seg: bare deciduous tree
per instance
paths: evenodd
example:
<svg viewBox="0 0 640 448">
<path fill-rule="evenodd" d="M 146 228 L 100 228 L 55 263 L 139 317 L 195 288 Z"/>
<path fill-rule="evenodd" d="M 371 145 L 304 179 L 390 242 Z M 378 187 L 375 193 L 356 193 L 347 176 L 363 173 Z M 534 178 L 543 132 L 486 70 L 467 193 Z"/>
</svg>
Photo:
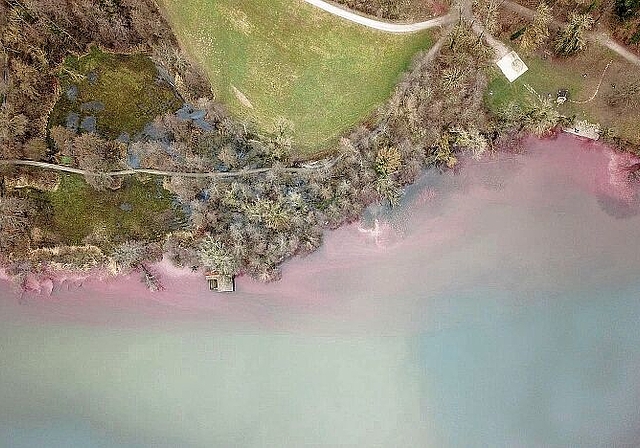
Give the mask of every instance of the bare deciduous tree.
<svg viewBox="0 0 640 448">
<path fill-rule="evenodd" d="M 143 242 L 135 241 L 127 241 L 115 247 L 109 257 L 112 273 L 117 274 L 129 271 L 138 267 L 145 259 L 145 246 Z"/>
<path fill-rule="evenodd" d="M 567 56 L 582 51 L 586 46 L 586 40 L 585 33 L 592 28 L 595 22 L 591 15 L 587 14 L 579 14 L 575 12 L 570 14 L 568 23 L 561 31 L 558 36 L 555 47 L 556 53 Z"/>
<path fill-rule="evenodd" d="M 402 164 L 402 157 L 399 150 L 395 147 L 391 146 L 385 146 L 379 150 L 376 156 L 375 165 L 375 169 L 378 174 L 382 176 L 388 176 L 398 171 Z"/>
<path fill-rule="evenodd" d="M 216 270 L 222 274 L 229 275 L 236 274 L 239 267 L 238 262 L 224 244 L 219 241 L 214 240 L 211 236 L 207 236 L 200 242 L 198 250 L 199 257 L 202 265 Z"/>
<path fill-rule="evenodd" d="M 534 52 L 537 49 L 549 38 L 549 26 L 553 18 L 550 7 L 544 2 L 543 2 L 538 5 L 532 23 L 528 25 L 520 41 L 520 47 L 523 52 L 528 53 Z"/>
</svg>

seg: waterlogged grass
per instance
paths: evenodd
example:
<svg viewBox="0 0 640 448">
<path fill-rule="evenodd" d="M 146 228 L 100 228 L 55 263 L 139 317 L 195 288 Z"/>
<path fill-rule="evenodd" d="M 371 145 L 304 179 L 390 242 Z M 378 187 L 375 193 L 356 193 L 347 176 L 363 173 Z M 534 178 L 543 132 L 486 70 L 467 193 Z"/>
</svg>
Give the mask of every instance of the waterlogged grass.
<svg viewBox="0 0 640 448">
<path fill-rule="evenodd" d="M 89 53 L 80 57 L 74 56 L 68 57 L 63 65 L 59 75 L 63 94 L 55 107 L 50 121 L 52 125 L 65 125 L 70 113 L 78 114 L 78 123 L 87 117 L 96 117 L 97 132 L 108 138 L 116 138 L 122 133 L 134 135 L 142 130 L 144 126 L 160 114 L 177 109 L 181 106 L 181 102 L 167 83 L 158 81 L 156 67 L 148 57 L 142 54 L 127 55 L 106 53 L 94 47 Z"/>
<path fill-rule="evenodd" d="M 294 139 L 305 155 L 310 155 L 327 147 L 338 135 L 361 121 L 390 95 L 401 73 L 406 70 L 416 52 L 429 48 L 433 42 L 430 32 L 403 36 L 391 35 L 364 28 L 328 14 L 300 0 L 161 0 L 182 44 L 207 71 L 216 96 L 226 104 L 230 111 L 241 118 L 255 120 L 263 130 L 270 130 L 281 116 L 292 122 L 294 127 Z"/>
<path fill-rule="evenodd" d="M 157 179 L 151 179 L 144 182 L 131 178 L 126 179 L 123 187 L 118 190 L 97 191 L 87 184 L 81 176 L 63 174 L 59 189 L 54 192 L 43 193 L 40 198 L 49 206 L 49 226 L 68 244 L 81 244 L 85 238 L 92 235 L 104 240 L 104 246 L 132 239 L 148 239 L 153 240 L 163 236 L 179 218 L 179 213 L 174 210 L 170 194 L 157 183 Z"/>
</svg>

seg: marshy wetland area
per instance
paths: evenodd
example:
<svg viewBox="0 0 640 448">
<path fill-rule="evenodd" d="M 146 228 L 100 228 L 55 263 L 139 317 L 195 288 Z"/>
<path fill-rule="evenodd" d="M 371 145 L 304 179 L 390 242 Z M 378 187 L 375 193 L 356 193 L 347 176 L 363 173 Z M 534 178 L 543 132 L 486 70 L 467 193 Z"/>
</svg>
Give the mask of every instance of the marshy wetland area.
<svg viewBox="0 0 640 448">
<path fill-rule="evenodd" d="M 183 103 L 170 84 L 161 78 L 157 67 L 147 55 L 138 53 L 128 54 L 116 54 L 103 51 L 93 46 L 86 55 L 67 57 L 59 70 L 58 78 L 61 94 L 50 116 L 49 127 L 64 126 L 75 131 L 95 132 L 108 139 L 119 138 L 125 142 L 142 133 L 145 127 L 159 115 L 178 110 Z"/>
<path fill-rule="evenodd" d="M 57 73 L 60 94 L 49 117 L 49 140 L 53 146 L 59 132 L 94 134 L 103 140 L 114 140 L 121 144 L 111 145 L 98 164 L 128 156 L 129 164 L 135 165 L 135 155 L 127 154 L 124 146 L 134 139 L 140 139 L 156 117 L 165 113 L 174 113 L 185 104 L 171 85 L 161 77 L 158 68 L 148 56 L 140 53 L 124 54 L 111 53 L 92 46 L 88 53 L 78 56 L 67 56 Z M 132 239 L 158 241 L 167 230 L 178 228 L 185 215 L 171 194 L 163 188 L 161 179 L 149 177 L 128 177 L 121 180 L 116 188 L 96 189 L 81 176 L 72 174 L 61 174 L 56 182 L 55 188 L 40 189 L 29 187 L 21 189 L 20 196 L 28 199 L 39 212 L 33 224 L 34 243 L 40 245 L 81 245 L 90 242 L 105 251 Z M 78 151 L 73 148 L 64 148 L 53 154 L 54 160 L 62 165 L 72 166 L 77 163 Z M 93 142 L 86 142 L 89 151 Z"/>
</svg>

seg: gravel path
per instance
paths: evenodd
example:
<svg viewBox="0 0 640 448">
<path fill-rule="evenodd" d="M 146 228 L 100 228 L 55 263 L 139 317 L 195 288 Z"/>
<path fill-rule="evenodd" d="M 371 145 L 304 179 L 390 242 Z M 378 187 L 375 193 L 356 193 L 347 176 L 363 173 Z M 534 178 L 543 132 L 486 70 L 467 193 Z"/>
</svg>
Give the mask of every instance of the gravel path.
<svg viewBox="0 0 640 448">
<path fill-rule="evenodd" d="M 373 19 L 353 12 L 322 0 L 306 0 L 304 1 L 334 15 L 344 18 L 346 20 L 374 29 L 391 33 L 403 34 L 416 32 L 450 24 L 456 21 L 458 16 L 452 13 L 422 22 L 409 24 L 392 23 Z"/>
<path fill-rule="evenodd" d="M 12 159 L 10 160 L 0 160 L 0 166 L 27 166 L 75 174 L 90 176 L 101 176 L 118 177 L 130 175 L 143 174 L 170 177 L 201 178 L 230 178 L 265 173 L 273 170 L 275 168 L 262 168 L 229 172 L 179 172 L 150 169 L 133 169 L 105 172 L 96 172 L 60 165 L 42 162 L 27 160 Z M 300 173 L 323 169 L 328 169 L 335 165 L 341 158 L 341 155 L 331 160 L 320 163 L 312 164 L 298 168 L 282 168 L 281 171 L 288 173 Z"/>
</svg>

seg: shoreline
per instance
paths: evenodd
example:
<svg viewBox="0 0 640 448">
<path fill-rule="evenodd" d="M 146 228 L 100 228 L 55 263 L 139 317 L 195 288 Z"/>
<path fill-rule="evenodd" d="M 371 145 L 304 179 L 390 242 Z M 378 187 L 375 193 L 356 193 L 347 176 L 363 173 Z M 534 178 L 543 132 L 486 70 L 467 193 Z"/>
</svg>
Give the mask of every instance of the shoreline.
<svg viewBox="0 0 640 448">
<path fill-rule="evenodd" d="M 640 163 L 640 156 L 623 151 L 601 142 L 594 142 L 561 133 L 552 136 L 541 138 L 531 135 L 524 140 L 527 145 L 533 142 L 540 144 L 564 139 L 579 144 L 582 151 L 599 151 L 608 161 L 607 165 L 600 168 L 600 172 L 591 173 L 593 184 L 584 183 L 583 188 L 588 188 L 591 194 L 597 195 L 603 194 L 621 202 L 630 204 L 638 199 L 633 180 L 628 176 Z M 82 289 L 86 283 L 94 285 L 129 284 L 136 283 L 146 291 L 143 282 L 143 270 L 139 268 L 124 273 L 114 274 L 109 272 L 105 264 L 86 271 L 56 270 L 46 270 L 40 273 L 31 273 L 24 276 L 13 276 L 7 273 L 5 268 L 0 268 L 0 280 L 8 283 L 17 289 L 17 294 L 51 297 L 64 290 Z M 196 270 L 174 265 L 165 252 L 161 261 L 142 262 L 146 269 L 159 276 L 160 289 L 166 289 L 167 293 L 179 292 L 173 288 L 182 281 L 194 285 L 200 282 L 203 294 L 208 292 L 214 298 L 232 297 L 236 294 L 218 294 L 208 291 L 204 274 L 205 270 L 202 266 Z M 334 229 L 325 229 L 325 234 L 343 230 L 357 232 L 374 243 L 377 247 L 384 247 L 384 223 L 382 227 L 376 217 L 371 228 L 363 226 L 364 215 L 358 221 Z M 477 164 L 496 163 L 509 158 L 509 152 L 501 151 L 485 155 L 482 159 L 474 160 L 470 157 L 465 158 L 455 172 L 443 173 L 442 176 L 453 175 L 463 175 L 468 163 Z M 298 254 L 284 261 L 286 265 L 294 264 L 302 259 Z M 419 200 L 423 202 L 431 200 L 433 192 L 424 192 Z M 242 289 L 249 281 L 246 275 L 239 275 L 238 279 Z M 516 158 L 525 157 L 531 152 L 527 150 L 513 153 Z M 412 204 L 403 204 L 397 211 L 407 213 Z M 149 297 L 163 292 L 148 291 Z M 575 183 L 581 180 L 569 176 Z M 429 169 L 422 174 L 428 174 Z"/>
<path fill-rule="evenodd" d="M 432 49 L 417 56 L 388 101 L 366 121 L 346 135 L 334 149 L 339 157 L 323 166 L 305 165 L 297 156 L 287 123 L 280 123 L 272 133 L 259 132 L 229 116 L 212 97 L 184 98 L 189 107 L 180 113 L 167 112 L 156 119 L 148 138 L 125 143 L 91 134 L 80 134 L 58 126 L 46 162 L 19 162 L 32 167 L 14 172 L 19 177 L 41 168 L 69 171 L 82 176 L 93 192 L 101 190 L 114 201 L 105 203 L 72 185 L 66 185 L 61 198 L 35 195 L 28 187 L 38 190 L 37 179 L 15 181 L 5 206 L 9 232 L 4 243 L 7 272 L 16 275 L 25 291 L 52 292 L 59 283 L 80 284 L 88 278 L 106 278 L 107 271 L 130 273 L 134 277 L 140 267 L 150 287 L 158 287 L 153 272 L 155 261 L 169 256 L 182 266 L 200 267 L 199 275 L 207 268 L 229 275 L 246 275 L 267 283 L 281 278 L 280 266 L 289 259 L 318 250 L 327 231 L 360 221 L 364 210 L 374 204 L 398 204 L 405 190 L 430 168 L 451 169 L 469 153 L 477 157 L 494 149 L 512 151 L 531 132 L 543 135 L 569 121 L 547 101 L 512 107 L 505 115 L 490 112 L 484 98 L 493 65 L 493 51 L 477 38 L 478 29 L 465 21 L 445 31 Z M 144 173 L 163 176 L 152 188 L 168 193 L 176 210 L 160 202 L 158 215 L 166 211 L 166 220 L 158 227 L 150 227 L 150 216 L 134 213 L 132 223 L 102 228 L 102 220 L 116 213 L 150 209 L 148 200 L 141 206 L 108 194 L 123 186 L 110 177 Z M 155 64 L 182 78 L 191 69 L 196 75 L 193 87 L 205 79 L 196 66 L 179 64 L 168 55 Z M 619 156 L 609 169 L 622 189 L 625 175 L 639 161 Z M 63 231 L 94 211 L 99 218 L 69 236 Z M 91 156 L 112 144 L 115 157 L 108 166 Z M 468 58 L 469 70 L 462 72 L 450 62 L 459 57 Z M 56 158 L 69 157 L 74 167 L 62 167 Z M 39 214 L 54 204 L 60 207 L 49 215 Z M 138 165 L 142 170 L 118 170 L 126 165 Z M 9 157 L 5 163 L 18 162 L 26 157 Z M 266 174 L 257 179 L 244 176 L 251 173 Z M 63 213 L 77 204 L 78 213 Z M 170 47 L 180 55 L 176 42 L 170 41 Z M 165 22 L 162 30 L 174 36 Z M 451 45 L 442 45 L 451 35 Z M 56 173 L 54 179 L 68 179 Z M 127 229 L 119 233 L 114 228 Z"/>
<path fill-rule="evenodd" d="M 540 444 L 540 423 L 550 430 L 543 442 L 566 447 L 601 433 L 602 447 L 630 441 L 628 427 L 637 417 L 636 368 L 640 356 L 637 324 L 640 313 L 637 241 L 640 236 L 640 207 L 635 203 L 625 219 L 611 210 L 625 195 L 609 177 L 610 156 L 593 145 L 563 137 L 525 142 L 526 153 L 493 155 L 480 161 L 464 159 L 457 173 L 429 171 L 408 189 L 401 207 L 390 210 L 368 209 L 361 227 L 370 228 L 377 217 L 379 241 L 353 224 L 328 233 L 324 245 L 313 255 L 284 264 L 282 282 L 265 285 L 241 278 L 239 294 L 211 296 L 202 282 L 177 279 L 164 291 L 152 295 L 134 278 L 84 284 L 83 288 L 47 297 L 28 297 L 20 304 L 0 287 L 0 314 L 3 319 L 3 401 L 6 416 L 0 437 L 10 443 L 22 435 L 32 441 L 25 446 L 45 446 L 60 426 L 64 429 L 64 446 L 87 446 L 89 438 L 75 436 L 89 420 L 93 429 L 90 439 L 111 438 L 114 446 L 125 443 L 218 446 L 233 444 L 227 434 L 244 436 L 255 421 L 264 422 L 275 446 L 302 446 L 324 436 L 322 446 L 371 446 L 382 440 L 401 446 L 464 446 L 498 446 L 504 442 Z M 585 397 L 596 397 L 586 405 L 601 412 L 607 423 L 585 434 L 595 415 L 584 411 Z M 345 420 L 355 427 L 334 437 L 325 428 L 344 427 Z M 579 421 L 559 419 L 568 412 L 585 418 Z M 462 423 L 468 431 L 452 442 Z M 476 419 L 478 402 L 487 418 Z M 398 420 L 409 432 L 398 433 Z M 265 441 L 263 429 L 254 440 Z M 273 408 L 287 411 L 274 417 Z M 531 425 L 529 415 L 541 416 Z"/>
</svg>

